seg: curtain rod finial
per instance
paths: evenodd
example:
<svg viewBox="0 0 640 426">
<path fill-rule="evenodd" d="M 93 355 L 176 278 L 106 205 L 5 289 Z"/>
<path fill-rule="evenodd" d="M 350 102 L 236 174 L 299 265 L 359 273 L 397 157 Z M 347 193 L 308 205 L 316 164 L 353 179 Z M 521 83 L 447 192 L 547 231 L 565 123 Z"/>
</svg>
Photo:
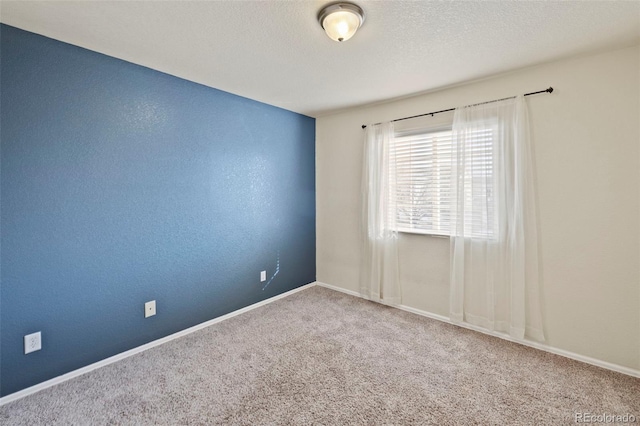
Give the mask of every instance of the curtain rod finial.
<svg viewBox="0 0 640 426">
<path fill-rule="evenodd" d="M 368 126 L 363 124 L 362 127 L 362 129 L 364 129 Z"/>
<path fill-rule="evenodd" d="M 546 91 L 549 93 L 552 93 L 554 91 L 553 87 L 549 87 Z"/>
</svg>

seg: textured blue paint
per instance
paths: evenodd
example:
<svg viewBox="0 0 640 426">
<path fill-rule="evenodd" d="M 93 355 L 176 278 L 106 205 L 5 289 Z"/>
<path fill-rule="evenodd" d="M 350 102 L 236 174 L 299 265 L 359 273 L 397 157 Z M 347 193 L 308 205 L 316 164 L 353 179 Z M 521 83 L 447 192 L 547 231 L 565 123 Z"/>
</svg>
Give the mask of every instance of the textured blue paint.
<svg viewBox="0 0 640 426">
<path fill-rule="evenodd" d="M 1 249 L 1 395 L 5 395 L 281 293 L 315 280 L 315 188 L 314 173 L 315 119 L 226 93 L 4 25 L 0 32 Z M 43 350 L 24 356 L 23 335 L 40 330 L 43 334 Z M 156 299 L 158 315 L 144 320 L 143 303 Z M 264 289 L 258 274 L 264 269 L 273 280 Z"/>
</svg>

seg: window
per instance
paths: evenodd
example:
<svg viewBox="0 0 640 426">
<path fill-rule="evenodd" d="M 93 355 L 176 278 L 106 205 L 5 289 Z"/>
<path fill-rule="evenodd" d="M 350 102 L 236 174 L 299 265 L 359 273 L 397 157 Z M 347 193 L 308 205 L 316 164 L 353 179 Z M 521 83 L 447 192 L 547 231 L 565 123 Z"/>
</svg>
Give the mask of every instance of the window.
<svg viewBox="0 0 640 426">
<path fill-rule="evenodd" d="M 395 179 L 391 178 L 392 185 L 395 185 L 396 201 L 396 223 L 399 231 L 440 235 L 450 235 L 451 193 L 451 170 L 452 132 L 450 128 L 446 129 L 431 130 L 423 133 L 405 132 L 397 132 L 391 150 L 391 156 L 395 157 L 396 167 Z"/>
<path fill-rule="evenodd" d="M 416 130 L 396 131 L 390 154 L 396 163 L 395 174 L 389 179 L 396 198 L 395 202 L 396 210 L 395 214 L 397 229 L 402 232 L 449 236 L 452 232 L 453 199 L 455 192 L 452 187 L 452 163 L 455 146 L 451 126 Z M 465 208 L 465 235 L 478 238 L 492 239 L 496 228 L 494 187 L 493 148 L 494 128 L 480 128 L 467 135 L 467 145 L 464 155 L 472 157 L 463 173 L 465 189 L 473 187 L 473 191 L 465 191 L 464 205 L 471 207 L 480 204 L 487 208 Z"/>
</svg>

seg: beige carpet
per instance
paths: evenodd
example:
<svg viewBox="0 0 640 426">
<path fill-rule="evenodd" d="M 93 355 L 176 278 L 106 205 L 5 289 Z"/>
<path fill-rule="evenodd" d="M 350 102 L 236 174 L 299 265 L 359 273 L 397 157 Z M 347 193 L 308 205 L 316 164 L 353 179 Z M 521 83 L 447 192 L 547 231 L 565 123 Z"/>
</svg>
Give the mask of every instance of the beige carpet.
<svg viewBox="0 0 640 426">
<path fill-rule="evenodd" d="M 632 413 L 640 423 L 640 380 L 363 300 L 320 287 L 313 287 L 278 301 L 9 404 L 0 408 L 1 425 L 93 425 L 116 424 L 134 425 L 279 424 L 426 424 L 449 425 L 484 424 L 506 425 L 527 424 L 574 424 L 574 412 L 621 414 Z"/>
</svg>

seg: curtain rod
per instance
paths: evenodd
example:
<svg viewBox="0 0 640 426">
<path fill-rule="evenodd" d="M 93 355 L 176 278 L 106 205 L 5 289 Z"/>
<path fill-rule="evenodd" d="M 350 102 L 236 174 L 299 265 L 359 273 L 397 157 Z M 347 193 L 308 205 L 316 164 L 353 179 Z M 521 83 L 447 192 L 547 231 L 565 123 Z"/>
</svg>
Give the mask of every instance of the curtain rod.
<svg viewBox="0 0 640 426">
<path fill-rule="evenodd" d="M 448 109 L 427 113 L 396 119 L 390 121 L 393 122 L 402 121 L 404 120 L 421 117 L 429 115 L 433 116 L 433 115 L 446 112 L 454 111 L 457 108 L 450 108 Z M 546 88 L 548 89 L 527 93 L 523 96 L 527 96 L 534 95 L 544 93 L 551 93 L 554 91 L 553 87 Z M 504 98 L 470 105 L 472 106 L 490 103 L 496 102 L 512 98 L 510 97 L 508 98 Z M 362 129 L 366 129 L 367 125 L 362 125 Z M 375 123 L 374 125 L 382 124 L 380 123 Z"/>
</svg>

